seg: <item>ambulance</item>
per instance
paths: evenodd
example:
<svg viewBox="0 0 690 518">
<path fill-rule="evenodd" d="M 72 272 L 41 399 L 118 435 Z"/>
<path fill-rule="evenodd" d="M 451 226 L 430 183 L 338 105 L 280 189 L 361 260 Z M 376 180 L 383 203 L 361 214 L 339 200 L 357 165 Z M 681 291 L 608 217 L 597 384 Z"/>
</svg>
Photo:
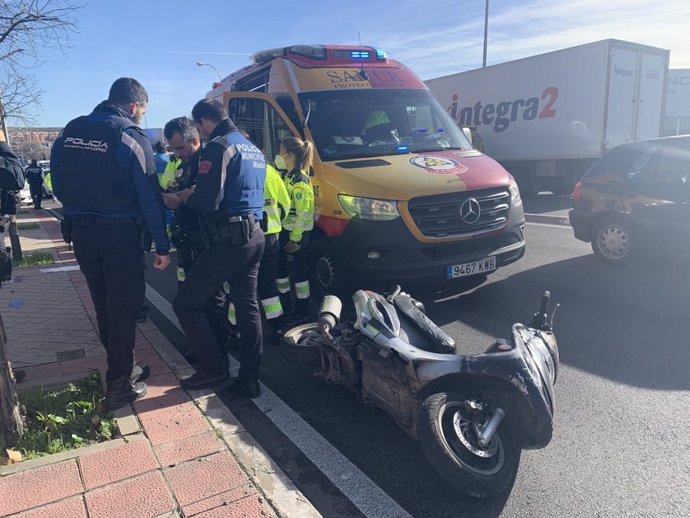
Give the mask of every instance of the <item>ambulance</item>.
<svg viewBox="0 0 690 518">
<path fill-rule="evenodd" d="M 231 118 L 273 162 L 281 139 L 292 135 L 313 142 L 316 152 L 311 178 L 315 194 L 316 215 L 309 253 L 314 280 L 322 293 L 342 292 L 347 286 L 421 285 L 436 289 L 478 286 L 490 273 L 521 258 L 525 250 L 523 206 L 517 185 L 511 175 L 492 159 L 477 150 L 414 73 L 381 50 L 366 46 L 297 45 L 258 52 L 250 58 L 252 63 L 215 84 L 206 97 L 223 102 Z"/>
</svg>

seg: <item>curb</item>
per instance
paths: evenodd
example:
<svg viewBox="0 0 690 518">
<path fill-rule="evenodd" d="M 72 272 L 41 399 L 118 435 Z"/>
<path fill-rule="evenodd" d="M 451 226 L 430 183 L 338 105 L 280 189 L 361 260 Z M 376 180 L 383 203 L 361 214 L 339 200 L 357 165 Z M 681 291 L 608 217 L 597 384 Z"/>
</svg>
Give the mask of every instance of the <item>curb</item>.
<svg viewBox="0 0 690 518">
<path fill-rule="evenodd" d="M 525 218 L 527 222 L 548 224 L 564 226 L 570 227 L 570 221 L 568 216 L 559 216 L 540 214 L 536 214 L 526 213 Z"/>
<path fill-rule="evenodd" d="M 285 517 L 315 518 L 321 515 L 289 478 L 261 447 L 245 430 L 233 414 L 213 392 L 205 390 L 188 392 L 196 406 L 219 436 L 256 486 L 280 516 Z M 148 321 L 136 325 L 178 379 L 194 372 L 187 362 L 153 322 Z"/>
</svg>

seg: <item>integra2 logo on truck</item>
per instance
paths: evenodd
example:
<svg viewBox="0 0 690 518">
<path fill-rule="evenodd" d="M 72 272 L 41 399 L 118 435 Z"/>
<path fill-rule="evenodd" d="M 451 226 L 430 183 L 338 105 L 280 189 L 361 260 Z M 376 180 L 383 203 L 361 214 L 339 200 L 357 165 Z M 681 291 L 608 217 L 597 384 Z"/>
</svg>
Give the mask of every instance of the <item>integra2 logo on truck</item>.
<svg viewBox="0 0 690 518">
<path fill-rule="evenodd" d="M 545 104 L 540 107 L 540 99 L 537 97 L 492 103 L 483 104 L 480 100 L 473 106 L 458 108 L 459 94 L 453 94 L 452 103 L 447 110 L 453 119 L 461 126 L 477 126 L 484 125 L 489 126 L 493 125 L 493 130 L 498 133 L 505 131 L 511 124 L 519 118 L 526 121 L 537 119 L 553 118 L 557 115 L 555 105 L 559 95 L 559 88 L 552 86 L 545 89 L 541 95 L 541 99 Z"/>
</svg>

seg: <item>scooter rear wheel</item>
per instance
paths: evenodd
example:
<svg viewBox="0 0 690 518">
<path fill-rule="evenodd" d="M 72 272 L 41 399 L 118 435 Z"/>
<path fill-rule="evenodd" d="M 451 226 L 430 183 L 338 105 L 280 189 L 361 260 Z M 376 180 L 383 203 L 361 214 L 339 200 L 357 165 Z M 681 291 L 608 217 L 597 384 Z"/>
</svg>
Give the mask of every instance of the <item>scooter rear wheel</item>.
<svg viewBox="0 0 690 518">
<path fill-rule="evenodd" d="M 428 461 L 445 480 L 459 491 L 476 498 L 485 498 L 502 494 L 511 489 L 516 477 L 522 450 L 509 433 L 505 433 L 504 427 L 500 426 L 487 446 L 483 448 L 478 442 L 478 437 L 471 420 L 482 417 L 466 409 L 465 400 L 476 398 L 456 393 L 437 393 L 428 397 L 419 408 L 417 429 L 419 443 Z"/>
<path fill-rule="evenodd" d="M 297 365 L 316 366 L 320 364 L 320 354 L 318 344 L 321 340 L 317 323 L 309 323 L 298 326 L 287 331 L 280 339 L 279 347 L 282 354 L 289 362 Z"/>
</svg>

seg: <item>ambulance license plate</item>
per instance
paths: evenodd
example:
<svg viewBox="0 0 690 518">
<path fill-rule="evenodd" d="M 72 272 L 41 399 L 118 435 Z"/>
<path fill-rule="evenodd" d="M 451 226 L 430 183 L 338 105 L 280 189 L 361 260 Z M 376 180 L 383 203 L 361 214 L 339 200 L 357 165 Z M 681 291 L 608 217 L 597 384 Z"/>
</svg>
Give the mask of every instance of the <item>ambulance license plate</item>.
<svg viewBox="0 0 690 518">
<path fill-rule="evenodd" d="M 447 268 L 447 278 L 451 279 L 485 273 L 488 273 L 496 270 L 496 257 L 492 256 L 476 261 L 462 264 L 450 265 Z"/>
</svg>

